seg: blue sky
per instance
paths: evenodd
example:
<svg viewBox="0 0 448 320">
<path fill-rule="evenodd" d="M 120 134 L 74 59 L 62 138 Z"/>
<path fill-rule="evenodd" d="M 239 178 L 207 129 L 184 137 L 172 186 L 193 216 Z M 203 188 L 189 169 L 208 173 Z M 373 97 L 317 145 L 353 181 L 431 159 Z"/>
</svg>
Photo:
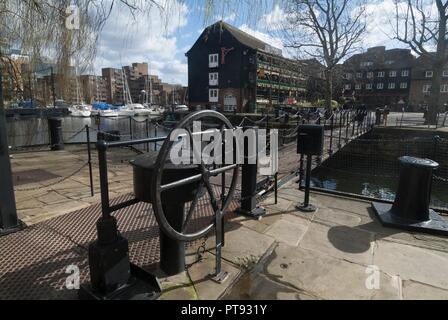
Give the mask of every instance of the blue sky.
<svg viewBox="0 0 448 320">
<path fill-rule="evenodd" d="M 164 0 L 170 2 L 169 15 L 155 9 L 148 13 L 137 15 L 134 20 L 129 11 L 123 7 L 116 7 L 104 28 L 98 44 L 98 52 L 95 64 L 95 72 L 100 75 L 101 67 L 118 67 L 136 62 L 150 62 L 150 73 L 159 75 L 164 82 L 187 84 L 187 62 L 185 54 L 198 38 L 204 27 L 216 21 L 221 19 L 273 45 L 282 49 L 283 44 L 281 39 L 272 32 L 272 27 L 284 14 L 279 5 L 277 0 L 270 0 L 261 6 L 250 6 L 250 2 L 254 3 L 259 0 L 247 0 L 249 4 L 240 4 L 242 1 L 220 1 L 221 7 L 215 8 L 214 13 L 206 13 L 203 6 L 204 0 Z M 402 45 L 390 40 L 387 35 L 388 31 L 387 14 L 393 11 L 393 0 L 377 0 L 368 3 L 368 33 L 364 38 L 365 46 L 385 45 L 389 48 Z"/>
</svg>

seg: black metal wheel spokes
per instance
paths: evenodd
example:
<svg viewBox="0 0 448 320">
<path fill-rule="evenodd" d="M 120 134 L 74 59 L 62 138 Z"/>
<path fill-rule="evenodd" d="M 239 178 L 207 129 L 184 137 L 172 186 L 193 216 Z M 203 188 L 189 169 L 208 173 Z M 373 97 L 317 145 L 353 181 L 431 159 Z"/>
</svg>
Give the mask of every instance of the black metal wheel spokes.
<svg viewBox="0 0 448 320">
<path fill-rule="evenodd" d="M 151 197 L 153 200 L 153 209 L 160 228 L 172 239 L 183 241 L 192 241 L 200 238 L 206 235 L 214 226 L 215 216 L 225 214 L 227 209 L 233 198 L 237 183 L 239 170 L 238 165 L 234 164 L 228 165 L 224 164 L 214 169 L 202 162 L 198 165 L 199 169 L 199 173 L 167 184 L 162 184 L 162 179 L 165 165 L 170 153 L 171 148 L 175 142 L 168 138 L 165 141 L 160 151 L 155 165 L 156 171 L 153 177 L 151 191 Z M 193 183 L 198 183 L 198 188 L 187 214 L 185 216 L 181 232 L 174 229 L 167 220 L 163 211 L 161 193 L 168 190 L 181 187 Z M 209 119 L 219 123 L 221 130 L 221 134 L 223 137 L 223 129 L 234 129 L 229 120 L 219 112 L 208 110 L 193 113 L 184 118 L 171 132 L 169 138 L 172 132 L 177 129 L 184 129 L 188 132 L 190 141 L 194 138 L 190 128 L 194 121 L 198 121 L 202 119 Z M 202 229 L 191 233 L 187 232 L 189 222 L 193 216 L 204 188 L 205 188 L 208 194 L 214 214 L 213 219 Z M 226 171 L 233 170 L 232 179 L 227 195 L 221 194 L 221 202 L 218 201 L 213 191 L 213 187 L 210 178 L 220 175 L 225 175 Z M 190 143 L 190 147 L 197 156 L 198 150 L 195 150 L 192 143 Z"/>
</svg>

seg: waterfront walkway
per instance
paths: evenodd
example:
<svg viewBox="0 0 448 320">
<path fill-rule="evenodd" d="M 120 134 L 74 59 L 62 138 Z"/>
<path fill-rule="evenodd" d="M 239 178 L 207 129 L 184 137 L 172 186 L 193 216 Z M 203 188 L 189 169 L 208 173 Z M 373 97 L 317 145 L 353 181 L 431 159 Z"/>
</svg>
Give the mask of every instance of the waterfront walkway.
<svg viewBox="0 0 448 320">
<path fill-rule="evenodd" d="M 448 299 L 448 276 L 442 271 L 448 264 L 448 238 L 407 232 L 383 227 L 374 217 L 369 203 L 352 199 L 313 193 L 311 201 L 319 207 L 315 214 L 303 214 L 295 210 L 295 204 L 303 201 L 303 194 L 292 180 L 279 190 L 278 204 L 274 204 L 274 195 L 269 195 L 261 204 L 267 208 L 267 215 L 259 221 L 231 214 L 226 224 L 226 244 L 223 250 L 224 269 L 230 273 L 230 279 L 222 285 L 214 283 L 209 276 L 214 267 L 214 239 L 211 235 L 205 243 L 207 250 L 202 260 L 198 261 L 197 251 L 203 239 L 187 245 L 187 258 L 188 270 L 179 276 L 166 278 L 156 269 L 159 258 L 158 228 L 150 205 L 141 203 L 116 212 L 120 231 L 130 242 L 130 257 L 133 262 L 159 275 L 164 291 L 161 299 L 425 299 Z M 28 226 L 25 230 L 0 238 L 0 299 L 76 299 L 76 291 L 66 289 L 65 284 L 67 266 L 74 264 L 80 268 L 82 283 L 89 281 L 87 245 L 96 238 L 95 223 L 101 214 L 99 199 L 98 168 L 94 159 L 95 196 L 91 198 L 85 146 L 71 146 L 67 151 L 51 152 L 47 151 L 13 154 L 12 165 L 15 176 L 16 200 L 20 217 Z M 135 152 L 118 148 L 111 153 L 109 171 L 111 197 L 120 202 L 132 196 L 132 169 L 126 161 L 135 156 Z M 280 157 L 282 176 L 298 166 L 298 158 L 293 144 L 282 150 Z M 211 214 L 210 203 L 203 197 L 193 221 L 200 225 Z M 237 199 L 231 206 L 231 211 L 239 206 Z"/>
</svg>

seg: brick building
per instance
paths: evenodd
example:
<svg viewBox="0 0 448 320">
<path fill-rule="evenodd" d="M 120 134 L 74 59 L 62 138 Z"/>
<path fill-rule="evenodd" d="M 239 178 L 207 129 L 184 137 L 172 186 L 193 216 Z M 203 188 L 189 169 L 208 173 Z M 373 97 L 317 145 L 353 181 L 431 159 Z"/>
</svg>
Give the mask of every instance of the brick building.
<svg viewBox="0 0 448 320">
<path fill-rule="evenodd" d="M 431 63 L 427 57 L 420 57 L 416 59 L 412 73 L 412 77 L 410 93 L 410 104 L 411 110 L 420 111 L 424 107 L 428 106 L 430 96 L 433 77 L 433 72 Z M 439 103 L 444 111 L 448 105 L 448 64 L 441 75 L 441 86 L 439 94 Z"/>
<path fill-rule="evenodd" d="M 414 65 L 415 58 L 408 49 L 396 49 L 386 50 L 384 46 L 377 47 L 370 48 L 364 53 L 354 55 L 345 61 L 343 65 L 343 95 L 347 103 L 358 105 L 363 104 L 370 108 L 389 106 L 393 110 L 400 110 L 410 104 L 409 97 L 411 83 L 412 69 Z"/>
<path fill-rule="evenodd" d="M 242 112 L 259 112 L 265 109 L 271 109 L 282 105 L 293 104 L 304 96 L 306 89 L 306 79 L 302 76 L 301 63 L 283 57 L 281 51 L 250 35 L 224 22 L 220 21 L 205 29 L 193 46 L 186 54 L 188 61 L 188 94 L 190 109 L 211 108 L 227 112 L 235 111 Z"/>
</svg>

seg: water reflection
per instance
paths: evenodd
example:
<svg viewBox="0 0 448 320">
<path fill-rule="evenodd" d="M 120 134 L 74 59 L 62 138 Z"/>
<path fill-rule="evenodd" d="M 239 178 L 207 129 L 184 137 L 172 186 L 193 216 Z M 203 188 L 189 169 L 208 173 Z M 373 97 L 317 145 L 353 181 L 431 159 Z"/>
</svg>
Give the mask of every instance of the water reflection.
<svg viewBox="0 0 448 320">
<path fill-rule="evenodd" d="M 168 131 L 160 127 L 156 128 L 149 117 L 119 118 L 102 118 L 99 122 L 94 118 L 63 117 L 62 122 L 63 134 L 65 143 L 76 143 L 87 142 L 85 127 L 90 126 L 90 141 L 96 142 L 97 131 L 118 130 L 123 139 L 131 139 L 131 134 L 134 139 L 167 135 Z M 48 122 L 47 119 L 35 118 L 17 120 L 11 119 L 7 122 L 7 127 L 8 143 L 12 148 L 17 147 L 44 145 L 49 144 Z"/>
<path fill-rule="evenodd" d="M 341 169 L 333 170 L 329 168 L 321 167 L 313 170 L 311 182 L 312 186 L 330 190 L 345 192 L 386 200 L 395 200 L 395 192 L 398 186 L 398 172 L 394 175 L 385 174 L 384 176 L 378 176 L 370 175 L 365 171 L 353 169 L 347 169 L 344 173 Z M 438 207 L 448 207 L 448 184 L 434 179 L 432 192 L 431 205 Z"/>
</svg>

